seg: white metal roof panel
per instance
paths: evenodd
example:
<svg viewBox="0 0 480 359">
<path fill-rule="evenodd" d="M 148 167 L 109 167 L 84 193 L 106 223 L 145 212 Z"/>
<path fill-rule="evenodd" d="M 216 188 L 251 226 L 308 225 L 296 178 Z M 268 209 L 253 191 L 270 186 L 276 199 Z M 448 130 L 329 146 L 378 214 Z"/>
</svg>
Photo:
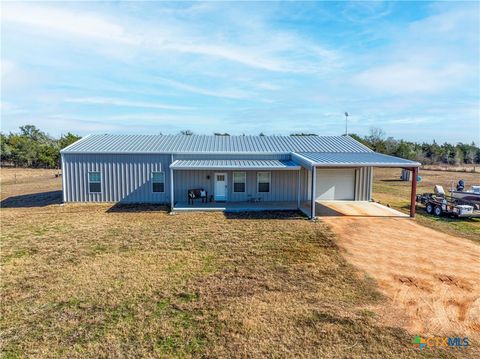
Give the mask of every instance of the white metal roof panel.
<svg viewBox="0 0 480 359">
<path fill-rule="evenodd" d="M 401 158 L 373 152 L 353 153 L 320 153 L 316 152 L 314 153 L 295 153 L 295 155 L 305 159 L 314 166 L 319 167 L 337 167 L 360 166 L 387 167 L 417 167 L 421 165 L 420 163 L 413 161 Z"/>
<path fill-rule="evenodd" d="M 245 170 L 249 169 L 254 170 L 296 170 L 301 169 L 299 165 L 292 161 L 278 160 L 175 160 L 169 167 L 173 169 L 180 170 L 220 169 L 224 170 L 237 169 Z"/>
<path fill-rule="evenodd" d="M 114 154 L 131 153 L 279 153 L 302 152 L 372 152 L 370 149 L 348 136 L 236 136 L 176 135 L 89 135 L 60 151 L 64 153 L 110 153 Z"/>
</svg>

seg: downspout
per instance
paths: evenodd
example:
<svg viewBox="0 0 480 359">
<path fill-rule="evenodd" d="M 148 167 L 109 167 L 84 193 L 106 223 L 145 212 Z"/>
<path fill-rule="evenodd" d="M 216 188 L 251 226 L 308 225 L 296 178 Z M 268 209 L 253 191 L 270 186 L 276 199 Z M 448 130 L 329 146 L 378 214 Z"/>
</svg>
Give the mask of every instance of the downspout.
<svg viewBox="0 0 480 359">
<path fill-rule="evenodd" d="M 314 166 L 312 166 L 312 178 L 311 189 L 312 187 L 311 196 L 311 214 L 310 219 L 315 219 L 316 211 L 315 213 L 316 207 L 315 203 L 316 191 L 316 167 Z"/>
<path fill-rule="evenodd" d="M 62 152 L 61 154 L 61 167 L 62 183 L 62 187 L 63 203 L 66 203 L 66 181 L 65 174 L 66 174 L 64 162 L 64 158 Z"/>
<path fill-rule="evenodd" d="M 298 171 L 297 182 L 297 209 L 300 209 L 301 196 L 300 193 L 301 189 L 301 185 L 300 180 L 301 182 L 301 167 Z"/>
<path fill-rule="evenodd" d="M 170 167 L 170 194 L 171 212 L 175 211 L 174 210 L 174 177 L 173 179 L 174 172 L 173 168 Z M 173 153 L 171 156 L 171 165 L 173 162 Z"/>
</svg>

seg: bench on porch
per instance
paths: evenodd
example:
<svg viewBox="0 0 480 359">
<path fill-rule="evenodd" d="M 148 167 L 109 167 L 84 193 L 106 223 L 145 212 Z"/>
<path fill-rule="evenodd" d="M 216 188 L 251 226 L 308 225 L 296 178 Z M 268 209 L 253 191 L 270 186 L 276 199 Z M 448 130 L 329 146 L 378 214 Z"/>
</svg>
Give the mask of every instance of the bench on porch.
<svg viewBox="0 0 480 359">
<path fill-rule="evenodd" d="M 208 192 L 203 189 L 189 189 L 188 192 L 188 204 L 194 204 L 194 200 L 197 199 L 201 199 L 202 203 L 207 203 L 208 201 Z"/>
</svg>

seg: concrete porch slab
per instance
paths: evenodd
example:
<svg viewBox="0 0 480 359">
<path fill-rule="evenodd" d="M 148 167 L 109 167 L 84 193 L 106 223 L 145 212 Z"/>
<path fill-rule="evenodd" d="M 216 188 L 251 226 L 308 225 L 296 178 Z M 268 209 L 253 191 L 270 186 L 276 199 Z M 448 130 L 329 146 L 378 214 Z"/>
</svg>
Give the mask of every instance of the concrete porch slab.
<svg viewBox="0 0 480 359">
<path fill-rule="evenodd" d="M 233 212 L 256 211 L 283 211 L 287 210 L 289 211 L 298 209 L 297 202 L 289 201 L 267 201 L 263 202 L 256 202 L 252 203 L 248 202 L 210 202 L 206 203 L 196 202 L 193 204 L 189 204 L 186 202 L 180 202 L 176 204 L 173 210 L 178 212 L 187 211 L 214 211 Z"/>
<path fill-rule="evenodd" d="M 317 201 L 316 206 L 316 216 L 319 217 L 344 216 L 367 217 L 395 217 L 408 218 L 410 217 L 406 214 L 374 202 L 360 201 Z"/>
</svg>

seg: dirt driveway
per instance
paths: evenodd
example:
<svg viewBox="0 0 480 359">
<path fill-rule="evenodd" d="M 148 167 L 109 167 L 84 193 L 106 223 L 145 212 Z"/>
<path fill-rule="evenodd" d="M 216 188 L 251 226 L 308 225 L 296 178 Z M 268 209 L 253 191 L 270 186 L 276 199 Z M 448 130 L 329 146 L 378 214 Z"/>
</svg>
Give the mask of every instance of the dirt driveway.
<svg viewBox="0 0 480 359">
<path fill-rule="evenodd" d="M 413 334 L 434 335 L 449 335 L 468 336 L 480 341 L 480 246 L 468 240 L 448 235 L 422 226 L 407 218 L 364 217 L 338 216 L 319 218 L 331 226 L 339 239 L 339 244 L 347 260 L 376 280 L 381 290 L 392 300 L 395 310 L 385 316 L 387 321 L 396 321 L 404 319 L 403 326 Z"/>
</svg>

